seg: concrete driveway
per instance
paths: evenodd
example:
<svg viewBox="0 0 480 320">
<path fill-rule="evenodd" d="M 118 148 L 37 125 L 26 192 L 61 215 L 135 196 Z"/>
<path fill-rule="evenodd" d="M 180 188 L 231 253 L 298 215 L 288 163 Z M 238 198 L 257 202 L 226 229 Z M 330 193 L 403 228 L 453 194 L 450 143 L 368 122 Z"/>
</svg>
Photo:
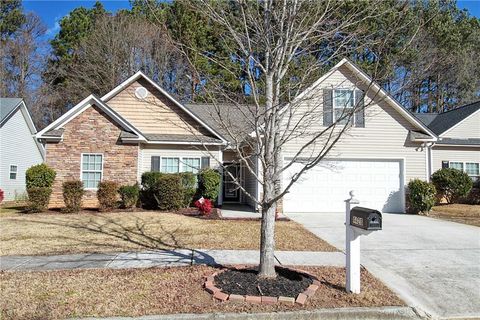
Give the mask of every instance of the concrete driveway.
<svg viewBox="0 0 480 320">
<path fill-rule="evenodd" d="M 435 317 L 448 318 L 480 317 L 480 228 L 421 216 L 383 213 L 383 230 L 362 237 L 361 242 L 362 251 L 361 262 L 365 267 L 392 289 L 411 306 L 419 308 Z M 300 213 L 287 215 L 304 226 L 310 231 L 343 251 L 345 247 L 344 213 Z"/>
</svg>

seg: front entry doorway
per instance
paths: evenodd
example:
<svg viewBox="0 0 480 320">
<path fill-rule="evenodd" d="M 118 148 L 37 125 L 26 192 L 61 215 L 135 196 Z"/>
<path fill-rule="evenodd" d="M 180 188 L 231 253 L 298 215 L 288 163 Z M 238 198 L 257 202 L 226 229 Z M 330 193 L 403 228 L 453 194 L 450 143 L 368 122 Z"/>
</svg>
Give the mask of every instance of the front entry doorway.
<svg viewBox="0 0 480 320">
<path fill-rule="evenodd" d="M 240 200 L 240 190 L 238 186 L 235 182 L 235 180 L 239 181 L 240 168 L 239 164 L 231 163 L 225 163 L 224 165 L 223 186 L 224 184 L 223 193 L 223 197 L 224 201 L 237 202 Z"/>
</svg>

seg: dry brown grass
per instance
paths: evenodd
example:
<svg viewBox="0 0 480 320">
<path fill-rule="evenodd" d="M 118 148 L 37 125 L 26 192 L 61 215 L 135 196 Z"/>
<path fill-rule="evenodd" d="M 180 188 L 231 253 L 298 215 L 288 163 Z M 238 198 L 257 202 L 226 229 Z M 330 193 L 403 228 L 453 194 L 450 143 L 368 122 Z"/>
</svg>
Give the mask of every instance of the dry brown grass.
<svg viewBox="0 0 480 320">
<path fill-rule="evenodd" d="M 300 310 L 306 310 L 319 308 L 401 306 L 405 304 L 375 278 L 366 271 L 362 270 L 362 293 L 357 295 L 346 294 L 344 290 L 345 282 L 345 273 L 343 268 L 331 267 L 305 267 L 304 269 L 318 276 L 322 284 L 314 296 L 308 301 L 306 306 L 265 305 L 222 303 L 214 301 L 211 296 L 202 289 L 203 277 L 216 271 L 213 267 L 201 266 L 187 267 L 113 270 L 88 270 L 37 272 L 0 272 L 1 299 L 0 306 L 2 319 L 58 319 L 70 317 L 103 316 L 133 316 L 153 314 L 231 312 L 258 312 Z"/>
<path fill-rule="evenodd" d="M 148 211 L 144 212 L 62 214 L 12 214 L 0 217 L 0 255 L 42 255 L 76 253 L 106 252 L 130 250 L 145 250 L 173 248 L 228 249 L 259 249 L 260 221 L 250 221 L 206 220 L 169 213 Z M 335 248 L 306 230 L 300 225 L 292 221 L 278 221 L 276 225 L 276 241 L 278 250 L 317 251 L 336 251 Z"/>
<path fill-rule="evenodd" d="M 480 227 L 480 205 L 456 204 L 445 204 L 433 207 L 428 216 L 432 217 L 446 220 Z"/>
</svg>

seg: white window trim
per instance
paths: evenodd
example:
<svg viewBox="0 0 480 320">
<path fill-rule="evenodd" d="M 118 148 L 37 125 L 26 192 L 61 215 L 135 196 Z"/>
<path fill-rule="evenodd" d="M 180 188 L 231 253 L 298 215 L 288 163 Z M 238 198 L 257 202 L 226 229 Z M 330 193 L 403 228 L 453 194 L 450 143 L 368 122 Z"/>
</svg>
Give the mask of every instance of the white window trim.
<svg viewBox="0 0 480 320">
<path fill-rule="evenodd" d="M 202 163 L 201 157 L 197 156 L 160 156 L 160 165 L 159 172 L 167 173 L 169 172 L 163 172 L 162 169 L 163 160 L 169 158 L 179 159 L 179 171 L 173 173 L 177 173 L 186 172 L 184 169 L 185 164 L 184 163 L 184 159 L 198 159 L 200 167 L 199 165 L 198 171 L 202 170 L 201 169 Z M 158 157 L 160 155 L 153 155 L 149 158 L 156 156 Z"/>
<path fill-rule="evenodd" d="M 184 166 L 187 166 L 184 163 L 184 159 L 198 159 L 199 161 L 199 166 L 198 171 L 202 170 L 201 169 L 202 164 L 202 160 L 201 157 L 195 157 L 197 156 L 192 157 L 186 156 L 185 157 L 181 157 L 180 163 L 181 163 L 182 170 L 179 172 L 186 172 Z M 187 171 L 190 172 L 192 171 Z"/>
<path fill-rule="evenodd" d="M 18 176 L 18 173 L 19 169 L 17 164 L 9 164 L 9 180 L 17 180 Z M 12 169 L 12 166 L 15 166 L 16 167 L 16 171 L 14 172 L 10 169 Z M 13 179 L 11 178 L 11 174 L 14 173 L 15 173 L 15 178 Z"/>
<path fill-rule="evenodd" d="M 80 172 L 80 182 L 81 180 L 83 185 L 83 156 L 86 155 L 101 155 L 102 157 L 101 169 L 100 174 L 101 172 L 100 180 L 99 182 L 103 181 L 104 176 L 103 171 L 104 173 L 104 154 L 102 153 L 81 153 Z M 86 190 L 98 190 L 98 187 L 94 187 L 96 188 L 83 188 Z M 87 172 L 98 172 L 98 170 L 84 170 Z"/>
<path fill-rule="evenodd" d="M 334 124 L 337 121 L 336 116 L 335 109 L 344 109 L 348 108 L 345 105 L 341 107 L 337 107 L 336 104 L 336 91 L 351 91 L 352 93 L 352 100 L 353 98 L 351 110 L 352 109 L 355 111 L 356 104 L 355 106 L 356 96 L 356 88 L 336 88 L 332 90 L 332 120 Z M 355 122 L 355 112 L 354 112 L 349 122 L 354 126 Z"/>
<path fill-rule="evenodd" d="M 478 164 L 480 168 L 480 162 L 470 161 L 449 161 L 449 168 L 451 168 L 451 163 L 462 163 L 463 167 L 463 172 L 467 173 L 468 176 L 472 178 L 475 177 L 477 177 L 478 180 L 480 180 L 480 173 L 479 171 L 479 175 L 469 175 L 466 170 L 466 165 L 467 163 L 474 164 Z"/>
<path fill-rule="evenodd" d="M 180 173 L 181 171 L 181 161 L 182 157 L 174 156 L 164 156 L 166 157 L 161 156 L 160 159 L 160 165 L 159 172 L 166 173 Z M 172 159 L 170 158 L 177 159 L 178 159 L 179 162 L 178 167 L 178 171 L 176 172 L 164 172 L 162 171 L 163 163 L 164 159 Z"/>
</svg>

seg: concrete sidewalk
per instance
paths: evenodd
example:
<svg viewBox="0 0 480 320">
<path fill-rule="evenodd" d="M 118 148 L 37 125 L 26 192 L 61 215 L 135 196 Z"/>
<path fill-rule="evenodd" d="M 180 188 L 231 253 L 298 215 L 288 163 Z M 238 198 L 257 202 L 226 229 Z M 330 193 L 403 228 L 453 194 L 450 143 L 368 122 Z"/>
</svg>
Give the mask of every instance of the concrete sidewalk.
<svg viewBox="0 0 480 320">
<path fill-rule="evenodd" d="M 216 265 L 241 264 L 259 264 L 259 250 L 223 250 L 180 249 L 176 250 L 167 250 L 136 252 L 102 253 L 44 256 L 0 256 L 0 270 L 18 271 L 23 270 L 49 270 L 72 269 L 105 268 L 113 269 L 176 266 L 184 266 L 197 264 Z M 277 251 L 275 255 L 278 263 L 282 265 L 337 266 L 344 266 L 346 256 L 341 252 L 319 252 L 297 251 Z"/>
</svg>

